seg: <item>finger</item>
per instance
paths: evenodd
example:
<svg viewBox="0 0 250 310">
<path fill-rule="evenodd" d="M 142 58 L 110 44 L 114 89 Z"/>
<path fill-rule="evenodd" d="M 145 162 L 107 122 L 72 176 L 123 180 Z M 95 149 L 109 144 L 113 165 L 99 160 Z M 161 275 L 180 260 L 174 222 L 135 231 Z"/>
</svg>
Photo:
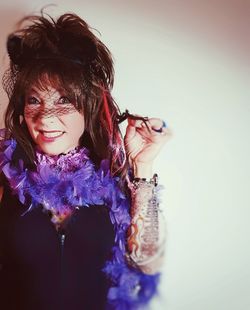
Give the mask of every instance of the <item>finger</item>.
<svg viewBox="0 0 250 310">
<path fill-rule="evenodd" d="M 127 118 L 127 120 L 129 124 L 139 126 L 141 122 L 142 123 L 148 121 L 149 118 L 138 114 L 130 114 Z"/>
<path fill-rule="evenodd" d="M 148 140 L 152 140 L 153 139 L 154 141 L 163 142 L 166 140 L 166 141 L 172 137 L 172 130 L 169 128 L 163 127 L 161 132 L 157 132 L 153 130 L 148 131 L 147 129 L 141 128 L 136 128 L 136 132 L 141 135 L 144 139 Z"/>
<path fill-rule="evenodd" d="M 154 130 L 160 130 L 162 128 L 166 127 L 166 122 L 159 118 L 150 118 L 148 121 L 148 123 L 151 129 Z"/>
<path fill-rule="evenodd" d="M 162 130 L 162 132 L 158 133 L 156 131 L 156 135 L 157 133 L 165 142 L 172 138 L 173 134 L 173 132 L 171 128 L 167 127 L 163 127 Z"/>
<path fill-rule="evenodd" d="M 136 133 L 136 127 L 131 125 L 128 125 L 126 128 L 125 139 L 129 139 L 134 137 Z"/>
<path fill-rule="evenodd" d="M 169 127 L 162 127 L 162 131 L 161 134 L 164 135 L 172 136 L 173 134 L 173 130 Z"/>
<path fill-rule="evenodd" d="M 145 140 L 145 141 L 152 142 L 159 142 L 161 141 L 163 137 L 162 138 L 161 134 L 157 133 L 152 130 L 148 130 L 147 128 L 136 128 L 136 133 L 141 136 L 141 138 Z"/>
<path fill-rule="evenodd" d="M 137 127 L 141 127 L 144 123 L 145 125 L 145 121 L 136 119 L 129 118 L 127 119 L 128 121 L 128 125 L 130 126 Z"/>
<path fill-rule="evenodd" d="M 156 136 L 157 135 L 160 133 L 160 134 L 165 135 L 171 133 L 167 130 L 166 126 L 166 122 L 159 118 L 152 118 L 145 120 L 136 120 L 132 118 L 128 118 L 128 125 L 136 128 L 136 130 L 141 129 L 145 129 L 145 135 L 147 135 L 149 133 Z M 140 133 L 142 133 L 141 130 Z"/>
</svg>

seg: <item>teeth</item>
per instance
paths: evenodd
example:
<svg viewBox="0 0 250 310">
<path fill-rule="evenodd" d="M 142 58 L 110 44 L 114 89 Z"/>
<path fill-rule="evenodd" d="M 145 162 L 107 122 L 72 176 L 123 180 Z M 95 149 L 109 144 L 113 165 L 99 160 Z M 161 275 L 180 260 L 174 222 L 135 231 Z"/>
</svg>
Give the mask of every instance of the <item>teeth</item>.
<svg viewBox="0 0 250 310">
<path fill-rule="evenodd" d="M 61 132 L 42 132 L 43 135 L 48 138 L 54 138 L 59 136 L 63 133 Z"/>
</svg>

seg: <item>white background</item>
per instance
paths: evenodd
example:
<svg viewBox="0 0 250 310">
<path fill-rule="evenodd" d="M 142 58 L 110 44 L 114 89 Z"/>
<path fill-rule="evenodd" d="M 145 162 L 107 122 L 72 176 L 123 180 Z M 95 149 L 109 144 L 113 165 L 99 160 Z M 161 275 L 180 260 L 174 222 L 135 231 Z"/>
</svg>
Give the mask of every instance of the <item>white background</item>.
<svg viewBox="0 0 250 310">
<path fill-rule="evenodd" d="M 250 1 L 225 0 L 209 1 L 196 0 L 190 1 L 171 0 L 131 1 L 65 1 L 55 1 L 57 7 L 49 7 L 47 11 L 55 16 L 68 11 L 76 13 L 101 32 L 101 38 L 111 50 L 115 58 L 116 78 L 113 95 L 123 111 L 127 107 L 130 112 L 165 119 L 173 132 L 173 137 L 159 156 L 154 167 L 165 187 L 162 197 L 162 202 L 167 222 L 167 234 L 166 257 L 160 289 L 161 297 L 153 300 L 152 309 L 161 310 L 245 310 L 250 309 L 249 289 L 250 285 L 249 216 L 249 192 L 250 178 L 249 173 L 250 93 L 249 89 L 250 21 Z M 1 76 L 7 61 L 5 46 L 6 37 L 14 28 L 14 23 L 24 15 L 36 12 L 50 2 L 29 0 L 22 1 L 10 0 L 5 4 L 1 4 L 0 19 L 0 58 Z M 2 114 L 6 106 L 7 99 L 1 88 L 0 96 Z"/>
</svg>

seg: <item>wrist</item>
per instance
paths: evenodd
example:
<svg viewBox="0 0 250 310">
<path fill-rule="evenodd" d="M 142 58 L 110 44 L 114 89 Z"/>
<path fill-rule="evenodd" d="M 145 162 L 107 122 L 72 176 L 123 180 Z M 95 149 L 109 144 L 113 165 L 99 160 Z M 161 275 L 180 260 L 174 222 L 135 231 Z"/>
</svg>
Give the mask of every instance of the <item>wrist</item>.
<svg viewBox="0 0 250 310">
<path fill-rule="evenodd" d="M 153 163 L 134 162 L 133 164 L 134 178 L 147 178 L 147 179 L 152 177 L 153 171 Z"/>
</svg>

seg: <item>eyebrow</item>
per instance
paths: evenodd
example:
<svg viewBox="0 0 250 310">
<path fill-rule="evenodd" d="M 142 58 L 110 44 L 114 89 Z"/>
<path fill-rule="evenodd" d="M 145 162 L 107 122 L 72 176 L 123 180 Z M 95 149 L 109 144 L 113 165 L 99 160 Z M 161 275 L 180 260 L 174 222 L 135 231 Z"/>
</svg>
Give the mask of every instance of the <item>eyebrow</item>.
<svg viewBox="0 0 250 310">
<path fill-rule="evenodd" d="M 35 94 L 39 95 L 39 93 L 36 89 L 32 88 L 31 88 L 26 91 L 26 95 L 33 92 L 33 93 L 37 93 Z"/>
<path fill-rule="evenodd" d="M 26 93 L 27 94 L 33 92 L 37 94 L 38 95 L 39 95 L 45 91 L 43 90 L 39 91 L 41 90 L 34 88 L 30 88 Z M 60 89 L 56 89 L 56 90 L 60 96 L 64 96 L 66 93 L 64 89 L 62 88 L 58 88 Z"/>
</svg>

